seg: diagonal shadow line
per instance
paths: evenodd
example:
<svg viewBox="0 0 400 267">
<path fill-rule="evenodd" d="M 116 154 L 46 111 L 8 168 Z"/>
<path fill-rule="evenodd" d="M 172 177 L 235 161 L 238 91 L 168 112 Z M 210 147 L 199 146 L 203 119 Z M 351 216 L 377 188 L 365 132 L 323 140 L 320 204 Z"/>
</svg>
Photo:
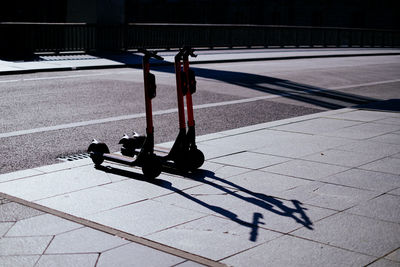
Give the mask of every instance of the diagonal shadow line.
<svg viewBox="0 0 400 267">
<path fill-rule="evenodd" d="M 202 170 L 198 172 L 203 175 L 189 175 L 188 177 L 216 188 L 230 195 L 247 202 L 253 204 L 278 215 L 293 218 L 298 223 L 313 231 L 312 223 L 304 211 L 306 209 L 301 206 L 301 202 L 296 200 L 292 200 L 293 205 L 296 207 L 295 209 L 284 206 L 283 202 L 273 197 L 251 191 L 215 176 L 213 172 Z M 157 179 L 149 182 L 155 185 L 172 191 L 187 199 L 192 201 L 243 226 L 250 228 L 250 235 L 249 240 L 253 242 L 257 240 L 259 225 L 264 223 L 259 220 L 264 218 L 261 213 L 255 212 L 253 214 L 253 222 L 247 222 L 239 218 L 238 215 L 228 210 L 221 207 L 209 204 L 175 187 L 168 181 Z M 107 166 L 108 167 L 100 166 L 96 168 L 105 172 L 143 181 L 146 181 L 142 175 L 128 171 Z M 255 197 L 245 197 L 225 187 L 204 179 L 206 177 L 210 177 L 214 179 L 221 181 L 236 188 Z M 302 218 L 297 218 L 294 214 L 298 212 Z M 274 208 L 276 207 L 282 211 L 280 211 Z"/>
</svg>

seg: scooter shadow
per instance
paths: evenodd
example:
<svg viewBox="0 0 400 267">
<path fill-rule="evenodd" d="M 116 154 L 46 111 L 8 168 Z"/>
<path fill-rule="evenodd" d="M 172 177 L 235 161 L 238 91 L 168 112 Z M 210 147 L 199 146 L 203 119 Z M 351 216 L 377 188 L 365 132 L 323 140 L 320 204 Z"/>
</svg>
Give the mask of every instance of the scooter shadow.
<svg viewBox="0 0 400 267">
<path fill-rule="evenodd" d="M 225 194 L 232 196 L 275 214 L 293 219 L 297 223 L 311 230 L 313 224 L 305 212 L 306 208 L 302 207 L 302 203 L 297 200 L 290 200 L 294 208 L 288 206 L 282 201 L 274 197 L 251 191 L 243 187 L 216 176 L 214 172 L 200 169 L 190 173 L 183 173 L 176 170 L 169 170 L 169 173 L 178 174 L 184 179 L 187 178 L 200 182 L 220 190 Z M 105 172 L 126 177 L 132 179 L 148 182 L 152 184 L 172 191 L 187 199 L 196 203 L 230 220 L 250 229 L 249 240 L 255 243 L 259 234 L 259 226 L 265 224 L 260 220 L 264 219 L 264 215 L 259 212 L 253 212 L 253 220 L 249 222 L 240 219 L 238 215 L 228 209 L 218 206 L 210 204 L 197 198 L 192 195 L 173 186 L 171 182 L 161 179 L 148 180 L 143 175 L 129 171 L 108 166 L 99 166 L 98 169 Z M 246 194 L 251 196 L 244 196 Z"/>
</svg>

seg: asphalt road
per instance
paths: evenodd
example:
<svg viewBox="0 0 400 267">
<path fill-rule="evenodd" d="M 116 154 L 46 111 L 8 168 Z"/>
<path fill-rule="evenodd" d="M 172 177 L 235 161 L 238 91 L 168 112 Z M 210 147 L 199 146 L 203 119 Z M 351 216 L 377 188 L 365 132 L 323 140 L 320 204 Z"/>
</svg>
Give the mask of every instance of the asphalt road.
<svg viewBox="0 0 400 267">
<path fill-rule="evenodd" d="M 144 134 L 145 127 L 143 85 L 141 69 L 111 69 L 44 73 L 0 76 L 0 173 L 4 173 L 41 166 L 58 162 L 57 157 L 85 152 L 93 137 L 107 143 L 111 150 L 117 151 L 119 147 L 117 143 L 123 133 L 130 133 L 134 130 Z M 284 60 L 215 64 L 192 65 L 197 77 L 198 91 L 193 97 L 195 107 L 196 131 L 200 135 L 270 121 L 293 117 L 333 109 L 369 103 L 381 100 L 400 99 L 400 56 L 367 56 L 357 57 Z M 172 67 L 158 67 L 153 69 L 157 82 L 157 96 L 153 102 L 156 143 L 175 140 L 178 127 L 176 104 L 175 78 Z"/>
</svg>

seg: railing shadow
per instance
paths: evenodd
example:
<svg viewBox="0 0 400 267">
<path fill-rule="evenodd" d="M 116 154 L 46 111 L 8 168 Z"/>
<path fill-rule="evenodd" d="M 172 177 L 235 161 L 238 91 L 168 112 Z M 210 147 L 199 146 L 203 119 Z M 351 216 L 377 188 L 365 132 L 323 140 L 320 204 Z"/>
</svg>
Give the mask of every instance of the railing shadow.
<svg viewBox="0 0 400 267">
<path fill-rule="evenodd" d="M 294 208 L 285 205 L 285 203 L 277 198 L 260 193 L 256 193 L 222 178 L 215 176 L 214 172 L 203 170 L 199 170 L 194 173 L 186 174 L 186 177 L 210 186 L 217 189 L 226 194 L 232 196 L 266 210 L 275 214 L 293 219 L 297 223 L 311 230 L 313 230 L 312 226 L 313 224 L 305 212 L 306 208 L 302 207 L 302 203 L 297 200 L 291 200 Z M 239 218 L 237 214 L 222 207 L 210 204 L 195 197 L 173 186 L 171 182 L 161 179 L 156 179 L 148 182 L 155 185 L 169 190 L 214 212 L 232 221 L 250 229 L 249 240 L 253 242 L 256 242 L 259 230 L 259 225 L 266 224 L 260 220 L 265 218 L 263 216 L 260 212 L 254 212 L 252 222 L 245 221 Z M 97 169 L 110 173 L 141 181 L 147 181 L 143 175 L 125 170 L 116 168 L 109 166 L 99 166 Z M 212 179 L 228 186 L 226 187 L 209 180 L 207 179 Z M 250 195 L 250 197 L 246 197 L 236 192 L 238 191 Z M 183 174 L 176 171 L 171 171 L 169 172 Z M 230 187 L 236 188 L 237 190 L 228 189 Z"/>
</svg>

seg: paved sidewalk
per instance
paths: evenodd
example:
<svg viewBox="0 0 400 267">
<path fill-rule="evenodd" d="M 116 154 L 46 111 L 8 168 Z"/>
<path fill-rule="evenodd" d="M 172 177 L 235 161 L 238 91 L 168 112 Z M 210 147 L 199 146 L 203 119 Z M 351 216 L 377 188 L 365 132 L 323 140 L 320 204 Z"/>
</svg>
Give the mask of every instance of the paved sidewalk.
<svg viewBox="0 0 400 267">
<path fill-rule="evenodd" d="M 0 175 L 0 192 L 15 204 L 21 203 L 41 212 L 18 219 L 0 219 L 0 265 L 31 260 L 45 266 L 64 265 L 71 262 L 73 266 L 108 266 L 112 265 L 127 266 L 192 266 L 203 265 L 264 266 L 400 266 L 400 113 L 353 108 L 331 111 L 257 125 L 198 137 L 199 147 L 205 154 L 206 161 L 199 171 L 185 176 L 165 173 L 153 182 L 144 180 L 140 170 L 105 162 L 102 168 L 95 169 L 89 158 Z M 6 203 L 0 206 L 0 215 L 4 213 Z M 171 143 L 160 144 L 170 148 Z"/>
<path fill-rule="evenodd" d="M 287 49 L 254 49 L 232 50 L 200 50 L 196 52 L 200 56 L 196 58 L 191 58 L 191 64 L 233 62 L 263 60 L 277 60 L 307 58 L 336 57 L 357 56 L 392 55 L 400 55 L 400 49 L 392 48 L 319 48 Z M 129 66 L 136 67 L 141 67 L 142 61 L 141 53 L 124 53 L 117 55 L 90 55 L 84 54 L 40 56 L 34 61 L 8 61 L 0 60 L 0 75 L 11 74 L 16 74 L 46 71 L 57 71 L 104 68 L 113 68 Z M 173 64 L 176 51 L 162 52 L 158 54 L 164 57 L 164 61 L 153 60 L 153 64 Z"/>
</svg>

